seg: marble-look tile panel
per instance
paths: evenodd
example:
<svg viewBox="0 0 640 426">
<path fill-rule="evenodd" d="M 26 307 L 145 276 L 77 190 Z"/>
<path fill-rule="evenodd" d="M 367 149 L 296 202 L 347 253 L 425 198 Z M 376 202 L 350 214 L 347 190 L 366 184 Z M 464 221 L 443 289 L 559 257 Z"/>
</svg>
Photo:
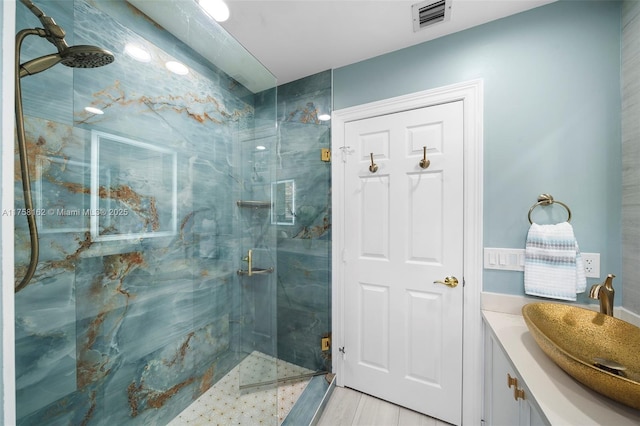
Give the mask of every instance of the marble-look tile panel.
<svg viewBox="0 0 640 426">
<path fill-rule="evenodd" d="M 109 66 L 90 70 L 72 70 L 61 65 L 24 81 L 32 166 L 42 185 L 40 203 L 70 208 L 88 204 L 92 129 L 174 151 L 177 156 L 176 234 L 157 238 L 96 242 L 89 237 L 86 217 L 54 216 L 43 222 L 42 263 L 33 283 L 17 295 L 18 350 L 24 362 L 19 369 L 18 402 L 21 424 L 164 424 L 233 367 L 242 352 L 257 349 L 269 354 L 280 352 L 314 369 L 331 367 L 319 349 L 318 337 L 330 328 L 329 288 L 330 254 L 330 166 L 319 162 L 319 147 L 329 147 L 329 124 L 318 121 L 317 115 L 330 109 L 330 71 L 280 87 L 282 98 L 273 89 L 254 96 L 122 1 L 47 2 L 47 11 L 66 27 L 70 43 L 99 45 L 116 53 L 116 61 Z M 286 178 L 297 179 L 296 226 L 272 226 L 268 209 L 238 209 L 236 200 L 270 200 L 271 182 Z M 159 193 L 158 185 L 145 189 L 144 174 L 128 165 L 117 188 L 108 192 L 118 204 Z M 234 274 L 248 248 L 266 248 L 267 260 L 274 263 L 280 273 L 247 280 Z M 17 274 L 25 267 L 28 250 L 27 223 L 17 221 Z M 123 55 L 124 43 L 133 41 L 150 50 L 152 61 L 143 65 Z M 185 62 L 192 72 L 186 77 L 172 75 L 162 65 L 168 58 Z M 25 57 L 41 56 L 49 46 L 39 40 L 26 46 Z M 88 105 L 104 109 L 105 115 L 92 115 L 82 109 Z M 276 236 L 287 250 L 283 256 L 273 248 Z M 22 11 L 18 22 L 33 26 L 33 19 Z M 61 286 L 65 289 L 48 300 L 44 287 L 51 291 Z M 281 121 L 277 134 L 272 118 L 277 111 Z M 119 156 L 114 154 L 111 167 L 119 167 Z M 22 200 L 17 179 L 16 202 Z"/>
<path fill-rule="evenodd" d="M 331 331 L 331 316 L 330 265 L 327 258 L 326 242 L 325 251 L 319 256 L 311 252 L 305 252 L 303 244 L 298 244 L 300 250 L 296 252 L 279 250 L 278 255 L 279 284 L 278 293 L 278 355 L 283 359 L 308 368 L 318 370 L 331 370 L 330 353 L 321 351 L 320 346 L 321 338 Z"/>
<path fill-rule="evenodd" d="M 278 271 L 277 301 L 278 317 L 278 357 L 313 370 L 332 370 L 328 353 L 321 352 L 320 339 L 331 331 L 330 283 L 331 197 L 331 164 L 320 161 L 320 148 L 330 148 L 330 123 L 319 121 L 318 114 L 330 112 L 331 98 L 331 72 L 327 71 L 278 87 L 278 107 L 279 139 L 277 172 L 279 179 L 295 179 L 295 225 L 277 225 L 278 249 L 277 253 Z"/>
<path fill-rule="evenodd" d="M 239 361 L 244 301 L 235 271 L 245 247 L 269 244 L 268 237 L 273 234 L 264 218 L 255 219 L 240 213 L 234 203 L 248 187 L 241 172 L 248 158 L 238 149 L 239 133 L 251 131 L 254 121 L 253 99 L 248 91 L 121 1 L 47 1 L 46 12 L 66 27 L 70 44 L 93 44 L 115 52 L 115 63 L 96 69 L 72 69 L 59 65 L 47 71 L 24 79 L 28 148 L 31 161 L 30 173 L 38 190 L 38 208 L 73 211 L 91 204 L 91 131 L 97 130 L 176 153 L 176 232 L 162 237 L 96 241 L 91 237 L 89 217 L 58 214 L 41 219 L 41 261 L 33 282 L 16 295 L 18 416 L 20 424 L 164 424 L 222 377 Z M 165 178 L 166 170 L 158 168 L 137 146 L 111 146 L 110 156 L 100 155 L 100 168 L 118 177 L 113 185 L 100 184 L 94 198 L 135 209 L 139 217 L 150 213 L 149 229 L 154 229 L 154 216 L 162 228 L 168 209 L 173 208 Z M 16 219 L 16 273 L 19 278 L 27 262 L 29 248 L 26 221 Z M 125 42 L 137 42 L 149 50 L 154 60 L 144 65 L 122 54 Z M 25 44 L 24 58 L 40 56 L 52 47 L 42 39 Z M 186 78 L 169 73 L 163 63 L 176 58 L 191 68 Z M 36 25 L 26 9 L 18 7 L 20 26 Z M 16 175 L 16 204 L 22 204 L 20 175 Z M 85 105 L 104 109 L 104 115 L 92 115 L 84 110 Z M 269 176 L 269 163 L 262 163 L 260 172 Z"/>
<path fill-rule="evenodd" d="M 58 274 L 26 287 L 16 299 L 15 308 L 17 313 L 15 330 L 16 374 L 17 399 L 22 402 L 17 406 L 19 418 L 76 390 L 76 369 L 75 312 L 74 273 L 62 271 Z"/>
</svg>

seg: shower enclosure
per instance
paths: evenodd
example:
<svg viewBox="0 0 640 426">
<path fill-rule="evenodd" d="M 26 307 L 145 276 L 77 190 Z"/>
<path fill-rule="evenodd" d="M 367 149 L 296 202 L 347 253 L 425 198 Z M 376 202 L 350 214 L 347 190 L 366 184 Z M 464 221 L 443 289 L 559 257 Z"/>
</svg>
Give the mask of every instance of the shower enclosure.
<svg viewBox="0 0 640 426">
<path fill-rule="evenodd" d="M 294 137 L 309 140 L 328 133 L 328 126 L 314 120 L 301 119 L 283 106 L 274 77 L 191 0 L 152 2 L 145 0 L 35 0 L 36 4 L 64 30 L 69 45 L 95 45 L 114 53 L 114 63 L 95 69 L 76 69 L 57 65 L 21 79 L 26 149 L 39 245 L 39 261 L 32 280 L 15 293 L 17 418 L 19 424 L 75 425 L 166 424 L 235 368 L 239 368 L 239 387 L 244 393 L 283 381 L 281 360 L 297 365 L 290 380 L 330 370 L 330 360 L 320 346 L 320 338 L 329 333 L 328 278 L 316 270 L 328 271 L 328 188 L 315 197 L 303 193 L 305 172 L 287 166 L 286 157 L 295 151 L 286 129 L 302 126 Z M 21 175 L 15 174 L 15 270 L 17 286 L 27 271 L 32 245 L 24 208 Z M 55 53 L 55 47 L 40 37 L 23 42 L 21 63 Z M 17 29 L 42 27 L 35 15 L 18 3 Z M 320 311 L 314 314 L 294 289 L 308 282 Z M 297 265 L 311 258 L 322 264 L 308 268 Z M 260 361 L 250 368 L 241 362 L 252 356 Z M 295 246 L 309 255 L 296 260 Z M 327 83 L 328 73 L 310 80 Z M 267 421 L 277 424 L 276 411 Z M 323 293 L 313 279 L 323 281 Z M 313 207 L 320 198 L 324 207 Z M 315 343 L 303 342 L 304 334 Z"/>
</svg>

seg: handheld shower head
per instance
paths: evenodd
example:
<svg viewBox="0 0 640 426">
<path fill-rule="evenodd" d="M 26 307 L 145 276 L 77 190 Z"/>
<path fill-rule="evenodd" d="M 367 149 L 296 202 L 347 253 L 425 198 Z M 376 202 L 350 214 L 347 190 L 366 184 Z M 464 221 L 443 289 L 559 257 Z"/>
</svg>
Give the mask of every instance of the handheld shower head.
<svg viewBox="0 0 640 426">
<path fill-rule="evenodd" d="M 33 59 L 24 63 L 19 65 L 20 78 L 30 75 L 33 75 L 46 70 L 52 67 L 63 60 L 60 54 L 56 53 L 47 55 Z"/>
<path fill-rule="evenodd" d="M 114 61 L 114 56 L 110 51 L 95 46 L 87 45 L 80 45 L 67 48 L 59 53 L 51 54 L 36 58 L 20 65 L 20 78 L 24 77 L 28 75 L 33 75 L 44 71 L 60 63 L 66 66 L 76 68 L 95 68 L 110 64 Z"/>
<path fill-rule="evenodd" d="M 99 47 L 88 45 L 78 45 L 69 47 L 60 53 L 62 58 L 61 62 L 63 65 L 75 68 L 95 68 L 110 64 L 115 60 L 113 53 L 105 49 Z"/>
<path fill-rule="evenodd" d="M 20 77 L 31 75 L 44 71 L 59 63 L 70 67 L 79 68 L 94 68 L 109 64 L 114 61 L 114 55 L 107 50 L 94 46 L 85 45 L 69 46 L 64 39 L 66 32 L 59 26 L 30 0 L 20 0 L 40 21 L 44 28 L 40 29 L 27 30 L 27 34 L 36 34 L 46 39 L 57 47 L 58 53 L 44 56 L 29 61 L 20 65 Z"/>
<path fill-rule="evenodd" d="M 33 211 L 33 204 L 29 171 L 29 165 L 23 113 L 21 83 L 21 77 L 42 72 L 60 63 L 70 67 L 85 68 L 94 68 L 109 64 L 114 61 L 114 55 L 107 50 L 98 47 L 85 45 L 69 47 L 64 39 L 65 31 L 33 4 L 32 0 L 21 0 L 40 20 L 44 28 L 23 29 L 17 33 L 15 43 L 15 104 L 16 130 L 25 207 L 27 211 Z M 28 35 L 37 35 L 47 40 L 56 46 L 58 52 L 33 59 L 21 64 L 20 59 L 22 42 Z M 39 238 L 35 215 L 27 215 L 31 247 L 29 264 L 23 278 L 15 288 L 15 292 L 20 291 L 28 285 L 36 272 L 39 256 Z"/>
<path fill-rule="evenodd" d="M 53 44 L 54 44 L 60 53 L 68 46 L 65 40 L 66 33 L 64 29 L 58 25 L 56 23 L 52 18 L 48 16 L 30 0 L 20 0 L 40 21 L 45 31 L 44 37 Z"/>
</svg>

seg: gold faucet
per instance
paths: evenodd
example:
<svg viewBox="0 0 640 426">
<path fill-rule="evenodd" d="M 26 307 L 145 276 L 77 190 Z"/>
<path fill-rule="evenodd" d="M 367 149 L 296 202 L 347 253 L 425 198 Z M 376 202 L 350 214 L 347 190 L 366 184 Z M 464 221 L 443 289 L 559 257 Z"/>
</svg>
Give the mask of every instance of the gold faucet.
<svg viewBox="0 0 640 426">
<path fill-rule="evenodd" d="M 613 309 L 614 297 L 615 291 L 612 285 L 613 279 L 615 275 L 609 273 L 604 283 L 593 285 L 590 290 L 589 297 L 592 299 L 598 299 L 600 303 L 600 312 L 609 316 L 613 316 Z"/>
</svg>

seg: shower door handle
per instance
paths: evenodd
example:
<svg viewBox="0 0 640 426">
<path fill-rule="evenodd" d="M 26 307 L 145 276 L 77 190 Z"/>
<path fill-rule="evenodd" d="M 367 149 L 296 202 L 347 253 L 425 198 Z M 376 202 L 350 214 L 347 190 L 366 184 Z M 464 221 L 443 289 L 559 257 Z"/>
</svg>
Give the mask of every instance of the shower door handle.
<svg viewBox="0 0 640 426">
<path fill-rule="evenodd" d="M 248 269 L 247 276 L 251 276 L 253 275 L 252 264 L 252 249 L 249 249 L 248 252 L 247 256 L 243 258 L 243 261 L 247 261 L 248 263 Z"/>
</svg>

